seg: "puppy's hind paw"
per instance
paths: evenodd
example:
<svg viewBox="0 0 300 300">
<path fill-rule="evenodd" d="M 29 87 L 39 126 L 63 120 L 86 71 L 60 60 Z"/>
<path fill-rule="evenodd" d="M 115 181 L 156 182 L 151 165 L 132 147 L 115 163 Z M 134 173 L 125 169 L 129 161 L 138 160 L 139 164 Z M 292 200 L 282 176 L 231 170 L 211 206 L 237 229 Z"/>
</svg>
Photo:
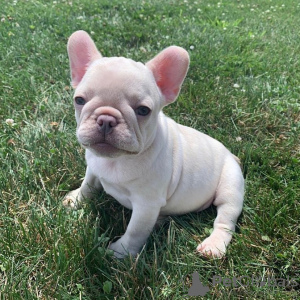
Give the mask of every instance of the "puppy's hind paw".
<svg viewBox="0 0 300 300">
<path fill-rule="evenodd" d="M 120 259 L 122 259 L 128 256 L 135 257 L 136 257 L 139 251 L 137 250 L 140 250 L 134 247 L 130 247 L 127 242 L 126 244 L 126 240 L 123 235 L 122 237 L 115 242 L 110 244 L 108 248 L 114 251 L 114 257 Z"/>
<path fill-rule="evenodd" d="M 217 243 L 216 243 L 209 238 L 206 238 L 202 243 L 198 245 L 197 249 L 196 249 L 199 254 L 206 257 L 211 258 L 215 258 L 220 259 L 225 255 L 226 249 L 225 244 Z"/>
</svg>

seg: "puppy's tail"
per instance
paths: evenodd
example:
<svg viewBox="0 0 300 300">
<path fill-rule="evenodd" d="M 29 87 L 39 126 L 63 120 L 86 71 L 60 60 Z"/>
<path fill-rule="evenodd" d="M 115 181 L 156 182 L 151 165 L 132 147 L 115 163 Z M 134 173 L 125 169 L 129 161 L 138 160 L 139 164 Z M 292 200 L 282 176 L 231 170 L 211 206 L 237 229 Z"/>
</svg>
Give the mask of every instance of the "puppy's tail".
<svg viewBox="0 0 300 300">
<path fill-rule="evenodd" d="M 233 155 L 234 158 L 241 168 L 241 162 L 239 158 L 237 156 Z"/>
</svg>

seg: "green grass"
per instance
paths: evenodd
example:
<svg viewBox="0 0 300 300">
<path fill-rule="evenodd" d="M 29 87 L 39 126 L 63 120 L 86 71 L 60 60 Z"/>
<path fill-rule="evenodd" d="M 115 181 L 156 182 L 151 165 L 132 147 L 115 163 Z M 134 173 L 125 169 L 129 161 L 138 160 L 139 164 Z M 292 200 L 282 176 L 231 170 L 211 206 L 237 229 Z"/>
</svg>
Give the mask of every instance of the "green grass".
<svg viewBox="0 0 300 300">
<path fill-rule="evenodd" d="M 300 229 L 299 225 L 300 159 L 299 137 L 300 121 L 300 59 L 299 24 L 300 2 L 291 0 L 229 1 L 158 1 L 105 1 L 37 1 L 1 1 L 0 44 L 0 156 L 1 160 L 0 181 L 0 299 L 183 299 L 191 283 L 192 273 L 197 271 L 202 282 L 211 287 L 204 299 L 298 299 L 300 287 Z M 202 213 L 169 218 L 169 222 L 154 232 L 137 260 L 114 260 L 106 249 L 109 241 L 123 233 L 131 214 L 106 194 L 99 194 L 99 202 L 89 203 L 80 211 L 66 212 L 60 201 L 67 192 L 78 187 L 84 175 L 85 166 L 83 152 L 75 138 L 75 125 L 66 46 L 68 36 L 77 29 L 89 31 L 104 56 L 124 56 L 145 62 L 167 46 L 174 44 L 188 49 L 191 57 L 191 66 L 178 101 L 165 109 L 165 113 L 181 123 L 198 129 L 221 141 L 235 154 L 241 158 L 246 184 L 244 211 L 239 220 L 238 228 L 224 260 L 206 260 L 195 253 L 196 245 L 208 235 L 216 214 L 211 207 Z M 296 278 L 299 286 L 269 287 L 211 285 L 213 275 L 225 277 L 256 276 L 283 278 Z M 5 123 L 7 119 L 14 119 L 14 125 Z"/>
</svg>

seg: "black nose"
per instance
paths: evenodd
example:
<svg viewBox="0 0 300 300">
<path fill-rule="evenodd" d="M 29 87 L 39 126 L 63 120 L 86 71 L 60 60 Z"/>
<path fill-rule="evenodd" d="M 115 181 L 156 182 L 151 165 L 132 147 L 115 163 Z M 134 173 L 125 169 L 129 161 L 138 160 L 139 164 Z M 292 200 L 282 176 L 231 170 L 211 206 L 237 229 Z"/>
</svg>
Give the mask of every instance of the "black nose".
<svg viewBox="0 0 300 300">
<path fill-rule="evenodd" d="M 101 115 L 97 118 L 97 122 L 99 126 L 101 132 L 105 133 L 103 134 L 107 134 L 117 125 L 117 121 L 116 118 L 110 115 Z"/>
</svg>

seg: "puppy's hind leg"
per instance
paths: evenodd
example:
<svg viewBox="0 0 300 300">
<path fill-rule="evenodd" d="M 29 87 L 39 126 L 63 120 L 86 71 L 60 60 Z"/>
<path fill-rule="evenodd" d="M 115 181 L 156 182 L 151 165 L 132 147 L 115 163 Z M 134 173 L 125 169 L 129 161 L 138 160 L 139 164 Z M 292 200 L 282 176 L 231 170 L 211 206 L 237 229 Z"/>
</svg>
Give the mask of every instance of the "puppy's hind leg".
<svg viewBox="0 0 300 300">
<path fill-rule="evenodd" d="M 221 176 L 215 199 L 213 203 L 217 208 L 217 217 L 214 223 L 213 231 L 209 237 L 205 239 L 202 243 L 198 245 L 197 250 L 200 253 L 205 256 L 212 256 L 216 258 L 220 258 L 225 254 L 227 246 L 231 240 L 233 232 L 235 231 L 235 226 L 238 218 L 242 210 L 244 191 L 244 179 L 239 164 L 233 157 L 229 157 L 224 165 Z"/>
</svg>

